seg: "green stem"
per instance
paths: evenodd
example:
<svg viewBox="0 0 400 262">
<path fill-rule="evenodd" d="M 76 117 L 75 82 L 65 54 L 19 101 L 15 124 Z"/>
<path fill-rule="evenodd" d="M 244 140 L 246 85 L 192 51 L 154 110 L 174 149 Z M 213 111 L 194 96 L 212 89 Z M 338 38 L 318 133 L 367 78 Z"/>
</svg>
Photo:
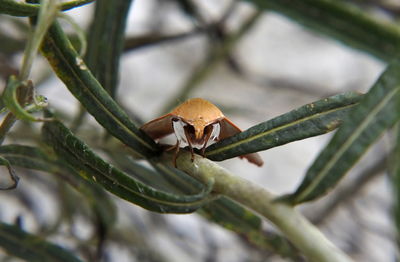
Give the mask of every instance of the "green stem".
<svg viewBox="0 0 400 262">
<path fill-rule="evenodd" d="M 13 0 L 0 0 L 0 14 L 6 14 L 14 16 L 35 16 L 39 13 L 40 5 L 36 3 L 26 3 L 20 2 Z M 66 11 L 80 6 L 88 4 L 94 1 L 95 0 L 77 0 L 73 1 L 65 2 L 59 5 L 62 11 Z"/>
<path fill-rule="evenodd" d="M 348 262 L 352 261 L 348 256 L 336 247 L 313 225 L 291 206 L 275 200 L 275 196 L 262 187 L 252 182 L 232 174 L 225 169 L 205 158 L 196 156 L 193 163 L 191 160 L 191 154 L 182 152 L 177 160 L 178 167 L 193 177 L 203 182 L 214 179 L 214 191 L 227 197 L 253 210 L 263 216 L 270 221 L 300 250 L 310 261 L 321 262 Z"/>
<path fill-rule="evenodd" d="M 33 62 L 36 57 L 38 50 L 43 38 L 52 22 L 55 18 L 58 12 L 57 2 L 53 0 L 42 0 L 40 10 L 39 8 L 38 17 L 34 19 L 37 20 L 37 24 L 32 27 L 32 31 L 30 31 L 30 35 L 25 49 L 23 59 L 22 68 L 19 75 L 19 80 L 23 81 L 28 79 L 33 63 Z"/>
</svg>

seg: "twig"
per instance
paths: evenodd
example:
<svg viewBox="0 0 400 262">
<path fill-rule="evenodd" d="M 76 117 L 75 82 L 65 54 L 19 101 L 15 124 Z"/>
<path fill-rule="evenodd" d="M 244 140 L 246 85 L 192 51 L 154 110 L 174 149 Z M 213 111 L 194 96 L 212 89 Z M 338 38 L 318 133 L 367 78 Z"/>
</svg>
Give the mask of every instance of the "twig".
<svg viewBox="0 0 400 262">
<path fill-rule="evenodd" d="M 274 200 L 275 196 L 263 188 L 256 184 L 232 174 L 223 168 L 213 162 L 197 155 L 192 163 L 191 156 L 188 152 L 182 153 L 177 160 L 178 167 L 193 177 L 204 182 L 213 179 L 215 180 L 214 191 L 219 194 L 226 196 L 239 203 L 253 210 L 272 222 L 310 261 L 323 262 L 333 262 L 352 261 L 349 257 L 336 247 L 313 225 L 291 206 Z"/>
</svg>

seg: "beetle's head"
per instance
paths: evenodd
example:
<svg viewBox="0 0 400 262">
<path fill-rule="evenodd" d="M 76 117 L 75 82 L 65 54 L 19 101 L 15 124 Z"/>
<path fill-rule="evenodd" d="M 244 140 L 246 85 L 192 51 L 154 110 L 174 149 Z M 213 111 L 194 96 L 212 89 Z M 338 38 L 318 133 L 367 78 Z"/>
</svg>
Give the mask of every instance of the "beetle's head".
<svg viewBox="0 0 400 262">
<path fill-rule="evenodd" d="M 195 140 L 200 140 L 202 139 L 204 135 L 204 131 L 207 125 L 203 119 L 199 118 L 200 119 L 197 119 L 191 123 L 189 124 L 193 127 L 194 135 Z"/>
</svg>

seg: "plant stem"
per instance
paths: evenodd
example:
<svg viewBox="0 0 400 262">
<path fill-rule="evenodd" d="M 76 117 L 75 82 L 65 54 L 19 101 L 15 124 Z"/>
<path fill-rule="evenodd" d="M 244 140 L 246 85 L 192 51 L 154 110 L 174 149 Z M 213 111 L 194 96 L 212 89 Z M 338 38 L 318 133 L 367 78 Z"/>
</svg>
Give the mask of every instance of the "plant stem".
<svg viewBox="0 0 400 262">
<path fill-rule="evenodd" d="M 177 162 L 178 168 L 184 171 L 193 177 L 203 182 L 209 181 L 209 179 L 215 179 L 214 191 L 219 194 L 223 195 L 253 210 L 263 216 L 270 221 L 300 250 L 310 261 L 323 262 L 333 262 L 352 261 L 348 256 L 336 247 L 312 224 L 291 206 L 275 200 L 275 196 L 262 187 L 252 182 L 232 174 L 228 171 L 208 159 L 196 156 L 193 162 L 191 162 L 191 154 L 181 152 Z"/>
</svg>

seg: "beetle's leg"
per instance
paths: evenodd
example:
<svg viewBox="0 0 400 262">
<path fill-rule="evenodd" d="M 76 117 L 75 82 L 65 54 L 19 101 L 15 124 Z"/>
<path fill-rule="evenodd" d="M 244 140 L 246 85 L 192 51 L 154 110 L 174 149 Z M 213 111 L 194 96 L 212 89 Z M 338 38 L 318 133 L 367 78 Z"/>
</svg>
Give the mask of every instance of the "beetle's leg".
<svg viewBox="0 0 400 262">
<path fill-rule="evenodd" d="M 213 133 L 213 129 L 214 129 L 213 125 L 210 125 L 206 127 L 204 131 L 204 143 L 202 148 L 201 149 L 201 154 L 204 158 L 205 156 L 205 150 L 207 146 L 208 141 L 209 141 L 211 136 Z"/>
<path fill-rule="evenodd" d="M 166 149 L 165 147 L 164 151 L 169 151 L 176 150 L 177 147 L 179 147 L 179 142 L 178 139 L 175 145 L 169 145 Z"/>
<path fill-rule="evenodd" d="M 186 128 L 184 128 L 184 132 L 187 142 L 188 143 L 191 154 L 191 160 L 193 163 L 194 159 L 194 152 L 192 144 L 191 135 L 190 137 L 189 130 Z"/>
<path fill-rule="evenodd" d="M 177 142 L 175 146 L 174 145 L 175 149 L 175 152 L 173 158 L 174 167 L 177 168 L 177 163 L 176 163 L 179 151 L 179 140 L 177 140 Z"/>
</svg>

